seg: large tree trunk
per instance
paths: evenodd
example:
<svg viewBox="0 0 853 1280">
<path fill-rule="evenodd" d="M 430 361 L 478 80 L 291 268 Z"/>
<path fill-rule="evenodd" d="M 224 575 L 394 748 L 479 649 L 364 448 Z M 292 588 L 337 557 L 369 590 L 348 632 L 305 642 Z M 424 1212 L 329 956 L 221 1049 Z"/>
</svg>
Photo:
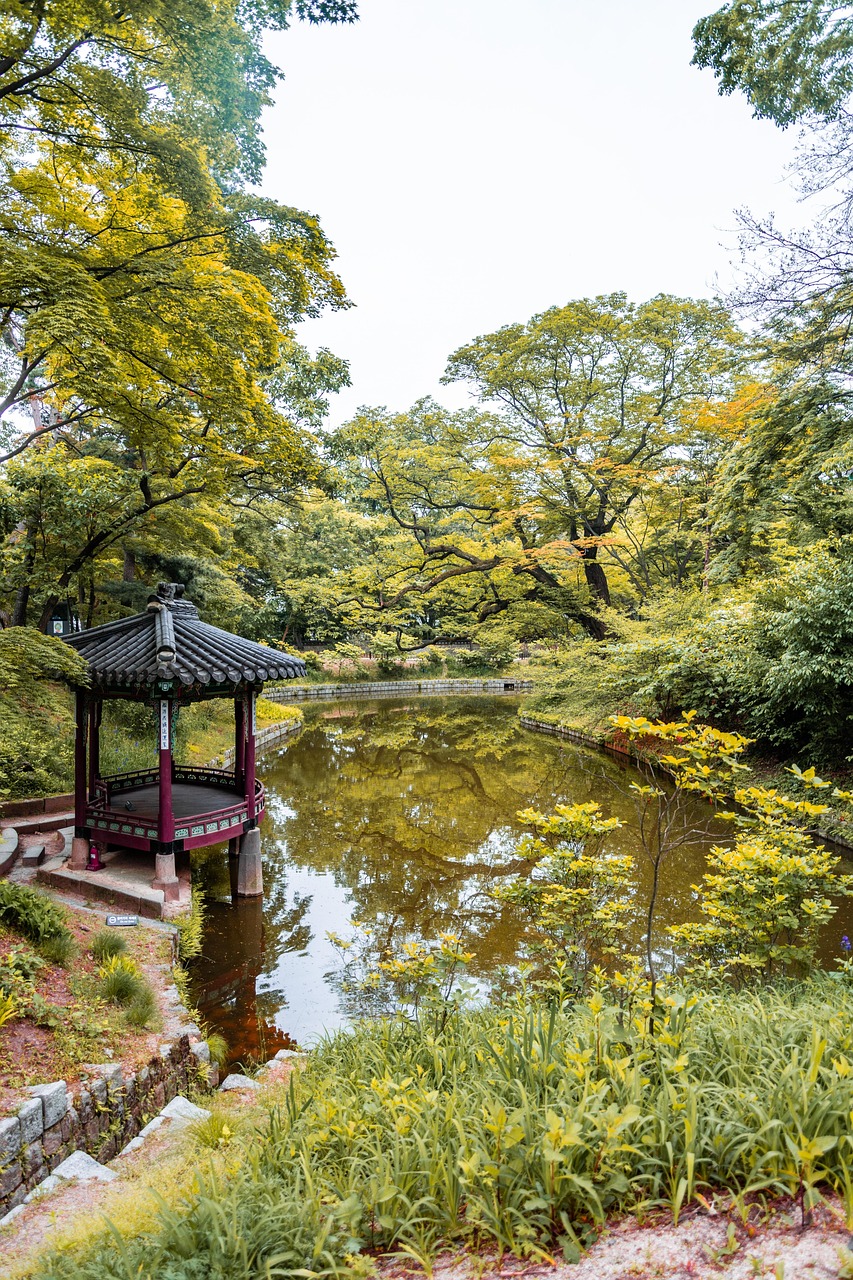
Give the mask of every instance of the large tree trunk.
<svg viewBox="0 0 853 1280">
<path fill-rule="evenodd" d="M 586 581 L 592 596 L 596 602 L 606 606 L 611 605 L 611 600 L 607 578 L 604 569 L 594 556 L 598 548 L 588 548 L 583 553 L 583 565 Z"/>
<path fill-rule="evenodd" d="M 26 626 L 27 622 L 27 615 L 30 592 L 29 584 L 25 584 L 19 588 L 16 594 L 15 601 L 13 608 L 11 622 L 11 626 Z"/>
</svg>

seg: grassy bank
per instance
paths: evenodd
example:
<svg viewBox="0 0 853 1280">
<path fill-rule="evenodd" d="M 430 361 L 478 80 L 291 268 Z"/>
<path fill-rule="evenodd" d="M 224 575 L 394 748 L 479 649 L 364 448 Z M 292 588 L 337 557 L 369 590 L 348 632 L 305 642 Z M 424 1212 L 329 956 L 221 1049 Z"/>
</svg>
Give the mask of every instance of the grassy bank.
<svg viewBox="0 0 853 1280">
<path fill-rule="evenodd" d="M 853 1157 L 849 1118 L 853 1098 L 853 990 L 823 976 L 796 989 L 692 994 L 676 989 L 658 1011 L 653 1036 L 641 998 L 599 996 L 566 1011 L 518 1005 L 427 1019 L 423 1026 L 397 1020 L 362 1026 L 323 1043 L 286 1089 L 268 1094 L 264 1115 L 250 1133 L 227 1138 L 187 1185 L 185 1201 L 162 1206 L 159 1220 L 118 1238 L 106 1229 L 34 1269 L 39 1280 L 109 1280 L 135 1275 L 184 1280 L 318 1274 L 369 1275 L 370 1265 L 354 1261 L 359 1253 L 398 1250 L 425 1264 L 447 1243 L 462 1242 L 537 1257 L 577 1257 L 613 1215 L 664 1210 L 676 1219 L 690 1206 L 724 1194 L 749 1217 L 750 1205 L 779 1196 L 794 1197 L 805 1220 L 825 1189 L 837 1190 L 853 1224 Z"/>
<path fill-rule="evenodd" d="M 171 940 L 167 932 L 145 927 L 121 932 L 102 928 L 103 915 L 57 905 L 45 894 L 3 882 L 5 898 L 0 913 L 0 1013 L 9 1015 L 0 1026 L 0 1115 L 15 1110 L 27 1085 L 63 1078 L 71 1086 L 78 1080 L 82 1064 L 112 1060 L 140 1067 L 156 1049 L 156 1034 L 162 1024 L 158 996 L 170 983 Z M 62 932 L 39 940 L 38 930 L 28 925 L 55 919 Z M 61 964 L 57 960 L 56 937 L 63 941 Z M 23 901 L 25 915 L 14 909 L 17 898 Z M 120 956 L 119 962 L 109 960 L 114 953 Z"/>
</svg>

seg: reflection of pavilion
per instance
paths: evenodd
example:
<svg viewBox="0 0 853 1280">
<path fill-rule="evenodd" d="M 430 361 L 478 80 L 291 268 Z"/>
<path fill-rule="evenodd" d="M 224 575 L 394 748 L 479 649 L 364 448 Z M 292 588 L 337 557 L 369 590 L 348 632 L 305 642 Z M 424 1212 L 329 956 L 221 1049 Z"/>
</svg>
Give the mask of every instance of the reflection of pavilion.
<svg viewBox="0 0 853 1280">
<path fill-rule="evenodd" d="M 231 903 L 216 901 L 208 903 L 206 911 L 205 951 L 192 965 L 193 985 L 199 1012 L 224 1035 L 230 1046 L 234 1059 L 262 1061 L 279 1049 L 294 1047 L 294 1042 L 259 1011 L 257 985 L 263 969 L 264 951 L 263 899 L 235 897 Z"/>
<path fill-rule="evenodd" d="M 264 814 L 264 788 L 255 776 L 255 700 L 265 680 L 304 675 L 304 662 L 202 622 L 180 584 L 160 583 L 145 612 L 66 637 L 89 664 L 89 685 L 76 690 L 75 831 L 70 868 L 77 871 L 101 869 L 100 853 L 108 846 L 155 854 L 154 888 L 162 890 L 166 901 L 178 899 L 175 853 L 228 841 L 239 854 L 239 893 L 251 896 L 262 892 L 258 823 Z M 105 777 L 100 772 L 100 731 L 102 704 L 107 698 L 143 702 L 155 709 L 159 743 L 158 765 L 151 769 Z M 235 718 L 234 771 L 176 765 L 173 755 L 175 717 L 181 705 L 217 698 L 233 699 Z"/>
</svg>

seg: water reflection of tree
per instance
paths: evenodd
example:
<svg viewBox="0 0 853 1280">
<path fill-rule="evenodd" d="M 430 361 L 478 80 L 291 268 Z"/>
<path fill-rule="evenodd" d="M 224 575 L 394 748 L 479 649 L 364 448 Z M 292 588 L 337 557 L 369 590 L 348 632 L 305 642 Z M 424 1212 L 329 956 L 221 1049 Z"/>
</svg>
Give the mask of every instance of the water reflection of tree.
<svg viewBox="0 0 853 1280">
<path fill-rule="evenodd" d="M 312 708 L 314 720 L 267 779 L 297 816 L 271 824 L 279 859 L 331 875 L 350 893 L 353 917 L 374 925 L 377 945 L 391 947 L 403 936 L 430 937 L 447 928 L 463 933 L 480 967 L 513 961 L 523 923 L 491 900 L 489 890 L 496 880 L 529 869 L 513 855 L 520 828 L 516 811 L 531 805 L 547 811 L 556 802 L 595 800 L 626 824 L 611 842 L 616 852 L 637 852 L 636 812 L 625 783 L 632 772 L 598 754 L 518 730 L 515 706 L 502 700 L 456 700 L 443 702 L 420 701 L 412 705 L 362 705 L 326 713 Z M 667 887 L 667 918 L 672 921 L 689 916 L 692 902 L 691 884 L 701 872 L 702 850 L 688 850 Z M 644 901 L 644 867 L 636 866 L 637 900 Z"/>
</svg>

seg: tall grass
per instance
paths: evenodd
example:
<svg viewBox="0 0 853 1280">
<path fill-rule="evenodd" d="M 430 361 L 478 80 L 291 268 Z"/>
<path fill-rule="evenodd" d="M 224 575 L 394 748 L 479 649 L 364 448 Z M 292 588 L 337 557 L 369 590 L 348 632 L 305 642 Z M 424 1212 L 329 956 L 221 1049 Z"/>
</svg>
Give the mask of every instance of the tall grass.
<svg viewBox="0 0 853 1280">
<path fill-rule="evenodd" d="M 517 1006 L 455 1014 L 438 1030 L 399 1019 L 366 1025 L 326 1040 L 275 1101 L 265 1131 L 230 1143 L 228 1178 L 199 1170 L 199 1184 L 181 1208 L 163 1208 L 159 1229 L 119 1243 L 109 1236 L 83 1254 L 49 1259 L 37 1273 L 44 1280 L 111 1280 L 132 1275 L 238 1278 L 344 1273 L 347 1256 L 367 1248 L 399 1250 L 426 1263 L 444 1241 L 468 1240 L 531 1256 L 576 1255 L 612 1213 L 667 1207 L 676 1218 L 696 1194 L 782 1193 L 801 1197 L 804 1215 L 826 1186 L 839 1189 L 853 1222 L 853 1145 L 849 1120 L 853 1099 L 853 990 L 823 977 L 798 989 L 691 996 L 677 990 L 670 998 L 651 1038 L 643 1009 L 604 1003 L 601 995 L 571 1009 Z"/>
</svg>

